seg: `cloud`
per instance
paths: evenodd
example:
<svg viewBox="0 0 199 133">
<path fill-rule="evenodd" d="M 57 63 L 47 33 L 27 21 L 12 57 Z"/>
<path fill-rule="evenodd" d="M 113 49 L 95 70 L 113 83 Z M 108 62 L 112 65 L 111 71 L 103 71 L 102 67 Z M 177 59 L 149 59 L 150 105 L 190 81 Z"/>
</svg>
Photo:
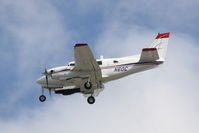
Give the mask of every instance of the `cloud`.
<svg viewBox="0 0 199 133">
<path fill-rule="evenodd" d="M 44 71 L 45 67 L 51 67 L 55 65 L 65 65 L 64 60 L 68 60 L 64 57 L 71 56 L 69 51 L 66 50 L 72 46 L 69 42 L 72 32 L 65 27 L 62 21 L 62 17 L 57 10 L 49 1 L 19 0 L 14 1 L 14 0 L 5 1 L 3 0 L 0 5 L 1 10 L 0 11 L 2 32 L 6 34 L 6 39 L 1 42 L 3 45 L 1 52 L 1 57 L 5 62 L 4 66 L 4 71 L 12 71 L 11 76 L 5 76 L 4 79 L 7 82 L 13 79 L 11 85 L 5 85 L 10 89 L 5 89 L 2 94 L 7 95 L 3 99 L 8 102 L 5 104 L 1 101 L 1 106 L 2 110 L 7 110 L 6 112 L 13 112 L 13 106 L 17 103 L 23 100 L 27 100 L 31 98 L 32 93 L 39 92 L 34 88 L 39 88 L 39 86 L 36 86 L 35 80 L 40 76 L 40 72 Z M 27 96 L 27 99 L 23 98 Z M 6 106 L 9 104 L 11 106 Z M 9 41 L 6 40 L 13 40 Z M 10 47 L 10 49 L 7 48 Z"/>
<path fill-rule="evenodd" d="M 91 106 L 86 103 L 86 99 L 79 95 L 75 95 L 67 97 L 55 97 L 55 99 L 50 100 L 41 107 L 33 109 L 25 108 L 23 112 L 21 112 L 17 118 L 5 121 L 1 121 L 1 128 L 5 133 L 17 131 L 24 132 L 49 132 L 49 133 L 57 131 L 62 132 L 66 131 L 69 132 L 104 132 L 136 132 L 140 133 L 147 132 L 152 133 L 165 132 L 172 132 L 170 133 L 178 132 L 187 133 L 185 132 L 195 133 L 198 131 L 198 127 L 197 123 L 199 122 L 198 113 L 198 92 L 197 87 L 198 75 L 192 67 L 199 62 L 190 60 L 189 64 L 184 61 L 188 59 L 193 59 L 198 56 L 198 47 L 193 42 L 190 37 L 184 37 L 183 39 L 181 34 L 173 34 L 169 43 L 169 48 L 167 62 L 160 68 L 152 70 L 129 76 L 120 80 L 108 83 L 105 90 L 97 98 L 96 104 Z M 134 38 L 138 36 L 134 33 L 126 36 Z M 130 53 L 130 50 L 126 49 L 121 49 L 121 53 L 126 52 Z M 122 38 L 123 42 L 128 42 L 129 38 Z M 192 50 L 191 54 L 184 54 L 188 50 Z M 127 47 L 132 43 L 129 41 L 130 44 L 124 43 Z M 107 50 L 103 50 L 104 53 L 109 52 L 108 48 Z M 135 43 L 134 47 L 138 46 L 139 43 Z M 152 38 L 146 37 L 146 41 Z M 114 40 L 117 38 L 109 38 Z M 142 46 L 146 46 L 143 43 Z"/>
<path fill-rule="evenodd" d="M 5 68 L 0 70 L 5 73 L 1 82 L 2 85 L 5 86 L 1 93 L 1 100 L 0 104 L 1 112 L 0 110 L 1 117 L 9 117 L 14 116 L 19 112 L 17 111 L 23 110 L 23 106 L 35 106 L 29 104 L 30 100 L 33 104 L 37 99 L 36 95 L 40 92 L 40 87 L 36 85 L 35 81 L 38 77 L 45 67 L 50 67 L 62 65 L 65 65 L 65 61 L 67 64 L 67 55 L 71 59 L 73 55 L 73 51 L 67 51 L 67 49 L 72 48 L 73 44 L 69 43 L 70 38 L 74 34 L 63 24 L 62 17 L 55 7 L 48 1 L 14 1 L 1 1 L 1 25 L 3 33 L 7 34 L 3 40 L 1 44 L 5 44 L 1 48 L 1 55 L 2 63 Z M 8 85 L 11 80 L 13 82 Z"/>
<path fill-rule="evenodd" d="M 159 32 L 165 30 L 182 32 L 191 33 L 198 33 L 198 28 L 195 26 L 198 22 L 198 14 L 195 13 L 198 11 L 198 7 L 199 3 L 197 0 L 188 1 L 170 0 L 164 0 L 160 2 L 156 0 L 149 1 L 145 0 L 134 1 L 130 0 L 124 0 L 122 1 L 118 1 L 110 2 L 105 6 L 101 6 L 104 11 L 105 18 L 104 18 L 107 22 L 105 25 L 104 29 L 108 29 L 112 24 L 116 23 L 120 23 L 123 27 L 128 29 L 128 27 L 135 26 L 139 26 L 151 29 L 156 30 Z M 97 5 L 104 5 L 103 2 L 102 3 Z"/>
<path fill-rule="evenodd" d="M 116 81 L 111 82 L 105 85 L 105 89 L 96 99 L 96 104 L 91 106 L 87 104 L 86 99 L 80 95 L 75 95 L 66 97 L 60 96 L 55 96 L 42 105 L 34 106 L 30 105 L 21 107 L 16 104 L 15 100 L 19 101 L 33 91 L 27 89 L 27 86 L 36 87 L 33 81 L 38 74 L 38 70 L 46 61 L 50 66 L 52 61 L 56 65 L 61 64 L 65 58 L 66 51 L 72 54 L 73 50 L 66 50 L 66 44 L 70 39 L 64 37 L 69 36 L 73 37 L 71 32 L 66 29 L 67 25 L 63 23 L 58 10 L 51 4 L 47 1 L 22 1 L 24 2 L 3 1 L 4 4 L 1 9 L 1 13 L 8 11 L 7 7 L 10 7 L 11 16 L 3 15 L 3 22 L 1 21 L 5 26 L 5 31 L 10 33 L 15 40 L 17 55 L 16 59 L 17 65 L 16 67 L 18 79 L 19 94 L 13 93 L 12 97 L 6 99 L 14 101 L 12 105 L 8 103 L 0 105 L 1 109 L 4 108 L 9 109 L 11 113 L 16 113 L 15 117 L 6 117 L 0 116 L 0 128 L 4 133 L 17 132 L 50 132 L 97 132 L 136 132 L 140 133 L 147 132 L 151 133 L 168 132 L 194 133 L 198 132 L 198 125 L 199 121 L 198 108 L 198 79 L 197 71 L 199 62 L 197 61 L 199 47 L 194 36 L 176 31 L 171 33 L 171 40 L 170 38 L 167 60 L 164 65 L 156 69 L 132 75 Z M 141 48 L 149 46 L 157 33 L 157 27 L 153 28 L 145 26 L 135 21 L 125 21 L 133 15 L 142 13 L 143 9 L 138 8 L 140 6 L 144 8 L 151 14 L 156 11 L 153 5 L 158 1 L 153 1 L 145 6 L 142 6 L 145 1 L 137 2 L 126 1 L 108 5 L 107 3 L 106 7 L 101 6 L 100 8 L 105 8 L 105 15 L 104 30 L 97 35 L 96 45 L 92 48 L 97 52 L 97 56 L 104 53 L 106 57 L 117 57 L 138 54 Z M 156 19 L 160 20 L 160 17 L 166 6 L 162 10 L 160 6 L 166 2 L 158 3 L 157 7 L 160 12 L 151 16 L 152 20 Z M 168 14 L 166 24 L 170 24 L 171 19 Z M 86 3 L 80 3 L 83 11 Z M 178 1 L 174 1 L 173 10 L 177 5 Z M 93 9 L 88 7 L 84 13 Z M 197 17 L 193 14 L 193 19 L 187 21 L 192 21 Z M 24 74 L 28 74 L 27 79 L 24 79 Z M 157 25 L 161 22 L 155 21 Z M 96 4 L 91 2 L 91 6 Z M 167 26 L 165 29 L 170 30 Z M 179 19 L 184 20 L 180 16 Z M 191 4 L 188 6 L 195 6 Z"/>
</svg>

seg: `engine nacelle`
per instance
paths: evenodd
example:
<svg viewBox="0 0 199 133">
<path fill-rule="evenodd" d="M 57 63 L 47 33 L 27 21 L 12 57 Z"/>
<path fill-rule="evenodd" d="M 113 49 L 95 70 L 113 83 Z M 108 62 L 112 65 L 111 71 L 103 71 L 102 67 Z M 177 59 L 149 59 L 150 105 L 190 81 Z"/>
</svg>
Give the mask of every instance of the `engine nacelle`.
<svg viewBox="0 0 199 133">
<path fill-rule="evenodd" d="M 80 92 L 80 88 L 76 88 L 72 89 L 63 89 L 55 90 L 56 95 L 57 94 L 70 95 L 75 93 L 79 93 Z"/>
</svg>

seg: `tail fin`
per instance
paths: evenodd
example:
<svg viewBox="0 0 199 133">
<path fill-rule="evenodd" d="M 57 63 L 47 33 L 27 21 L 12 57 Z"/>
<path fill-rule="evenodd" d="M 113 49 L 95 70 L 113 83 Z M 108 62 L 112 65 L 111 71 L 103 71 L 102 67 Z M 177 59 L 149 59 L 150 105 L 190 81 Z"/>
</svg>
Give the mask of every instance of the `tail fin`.
<svg viewBox="0 0 199 133">
<path fill-rule="evenodd" d="M 155 39 L 155 41 L 151 44 L 150 48 L 156 48 L 158 52 L 159 58 L 164 61 L 165 59 L 167 50 L 168 42 L 170 34 L 169 32 L 167 33 L 158 33 L 158 34 Z"/>
</svg>

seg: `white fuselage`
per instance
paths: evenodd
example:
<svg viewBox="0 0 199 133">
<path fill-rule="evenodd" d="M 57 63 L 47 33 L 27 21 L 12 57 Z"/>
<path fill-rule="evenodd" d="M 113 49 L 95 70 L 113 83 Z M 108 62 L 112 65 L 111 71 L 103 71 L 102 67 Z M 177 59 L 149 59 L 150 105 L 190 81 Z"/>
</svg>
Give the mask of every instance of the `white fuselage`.
<svg viewBox="0 0 199 133">
<path fill-rule="evenodd" d="M 101 69 L 102 77 L 102 83 L 106 83 L 106 82 L 114 80 L 127 76 L 131 74 L 150 69 L 157 67 L 158 65 L 163 63 L 164 62 L 160 60 L 151 62 L 139 62 L 140 56 L 141 55 L 135 55 L 137 56 L 132 56 L 120 58 L 99 59 L 97 61 Z M 76 62 L 72 62 L 68 65 L 54 68 L 52 68 L 46 71 L 51 72 L 52 72 L 51 76 L 49 76 L 48 81 L 48 88 L 56 89 L 57 88 L 61 88 L 69 86 L 73 86 L 80 87 L 80 83 L 81 83 L 83 79 L 88 77 L 88 73 L 86 76 L 84 72 L 77 72 L 73 70 L 75 64 L 74 63 Z M 37 82 L 42 85 L 43 89 L 47 87 L 45 76 L 40 77 Z"/>
<path fill-rule="evenodd" d="M 96 60 L 92 52 L 87 44 L 83 43 L 79 43 L 74 45 L 74 55 L 75 63 L 74 61 L 65 66 L 57 67 L 49 69 L 44 71 L 43 76 L 37 80 L 37 83 L 41 85 L 43 90 L 44 87 L 49 90 L 50 93 L 53 90 L 56 94 L 69 95 L 77 93 L 81 93 L 87 97 L 87 102 L 92 105 L 95 101 L 94 97 L 98 95 L 104 88 L 104 83 L 114 80 L 139 72 L 154 68 L 158 66 L 164 62 L 166 54 L 170 32 L 167 33 L 158 33 L 150 47 L 143 48 L 140 55 L 136 55 L 127 57 L 117 58 L 111 58 L 105 59 L 102 57 Z M 40 101 L 43 102 L 47 99 L 44 95 L 42 90 L 42 94 L 39 98 Z"/>
</svg>

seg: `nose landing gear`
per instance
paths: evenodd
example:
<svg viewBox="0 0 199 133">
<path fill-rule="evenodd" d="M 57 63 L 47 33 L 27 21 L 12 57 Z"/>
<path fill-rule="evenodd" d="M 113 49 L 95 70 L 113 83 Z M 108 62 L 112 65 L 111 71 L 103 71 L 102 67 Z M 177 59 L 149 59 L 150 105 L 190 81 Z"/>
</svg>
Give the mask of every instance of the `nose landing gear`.
<svg viewBox="0 0 199 133">
<path fill-rule="evenodd" d="M 42 95 L 40 96 L 39 97 L 40 102 L 45 102 L 46 100 L 46 96 L 44 94 L 44 88 L 42 88 Z"/>
<path fill-rule="evenodd" d="M 45 95 L 41 95 L 39 98 L 40 101 L 43 102 L 46 100 L 46 96 Z"/>
</svg>

